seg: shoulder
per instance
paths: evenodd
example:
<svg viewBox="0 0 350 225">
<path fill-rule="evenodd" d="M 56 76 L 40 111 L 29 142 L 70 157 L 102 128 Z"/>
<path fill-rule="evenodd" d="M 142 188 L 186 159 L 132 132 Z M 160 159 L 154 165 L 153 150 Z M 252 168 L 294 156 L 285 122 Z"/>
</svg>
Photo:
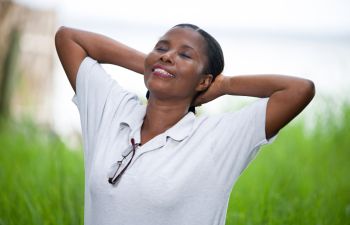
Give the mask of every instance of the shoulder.
<svg viewBox="0 0 350 225">
<path fill-rule="evenodd" d="M 78 70 L 77 75 L 78 76 L 82 74 L 88 74 L 95 70 L 94 72 L 101 72 L 99 73 L 105 72 L 102 66 L 94 59 L 88 56 L 84 58 L 79 66 Z"/>
<path fill-rule="evenodd" d="M 268 99 L 269 98 L 262 98 L 260 99 L 253 101 L 255 102 L 250 103 L 235 111 L 226 112 L 214 115 L 204 115 L 198 116 L 197 115 L 195 124 L 203 126 L 213 125 L 227 121 L 227 122 L 232 121 L 244 121 L 244 120 L 249 118 L 258 116 L 265 117 Z"/>
</svg>

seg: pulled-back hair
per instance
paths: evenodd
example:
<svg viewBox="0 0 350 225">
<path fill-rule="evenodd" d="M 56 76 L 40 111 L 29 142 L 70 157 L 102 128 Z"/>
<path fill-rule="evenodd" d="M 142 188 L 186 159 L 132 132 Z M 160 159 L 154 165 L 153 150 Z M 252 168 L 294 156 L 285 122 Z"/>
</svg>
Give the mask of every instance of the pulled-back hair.
<svg viewBox="0 0 350 225">
<path fill-rule="evenodd" d="M 211 74 L 213 75 L 213 79 L 223 71 L 224 67 L 224 59 L 223 52 L 220 45 L 217 41 L 217 40 L 204 30 L 195 25 L 191 24 L 183 23 L 185 24 L 179 24 L 174 26 L 173 28 L 177 27 L 186 28 L 190 28 L 198 32 L 204 39 L 207 45 L 206 47 L 206 51 L 208 62 L 208 63 L 203 72 L 206 74 Z"/>
<path fill-rule="evenodd" d="M 184 28 L 188 28 L 192 29 L 200 34 L 204 39 L 206 43 L 206 53 L 208 62 L 204 69 L 203 73 L 206 74 L 211 74 L 213 77 L 213 82 L 217 76 L 222 73 L 222 72 L 224 68 L 224 58 L 222 49 L 220 45 L 214 37 L 213 37 L 208 33 L 197 26 L 192 24 L 184 23 L 182 24 L 178 24 L 173 27 L 174 28 L 179 27 Z M 195 107 L 191 106 L 188 110 L 194 113 L 195 113 Z M 149 98 L 149 90 L 146 95 L 147 99 Z"/>
</svg>

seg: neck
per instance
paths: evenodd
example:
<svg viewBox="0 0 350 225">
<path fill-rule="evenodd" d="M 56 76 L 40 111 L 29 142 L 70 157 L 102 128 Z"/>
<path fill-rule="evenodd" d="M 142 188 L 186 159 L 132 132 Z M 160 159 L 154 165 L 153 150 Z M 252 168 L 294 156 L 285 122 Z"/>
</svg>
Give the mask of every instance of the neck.
<svg viewBox="0 0 350 225">
<path fill-rule="evenodd" d="M 155 100 L 150 98 L 147 105 L 145 118 L 141 130 L 141 140 L 142 144 L 146 143 L 149 140 L 161 133 L 162 133 L 174 125 L 186 115 L 188 111 L 189 105 L 187 102 L 177 103 L 166 101 Z"/>
</svg>

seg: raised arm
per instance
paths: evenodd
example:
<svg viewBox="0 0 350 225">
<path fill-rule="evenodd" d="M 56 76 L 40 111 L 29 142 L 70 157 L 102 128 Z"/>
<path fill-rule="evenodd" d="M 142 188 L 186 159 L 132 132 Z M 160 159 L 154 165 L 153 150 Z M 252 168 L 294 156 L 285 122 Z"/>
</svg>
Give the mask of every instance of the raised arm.
<svg viewBox="0 0 350 225">
<path fill-rule="evenodd" d="M 85 31 L 65 27 L 61 27 L 56 33 L 55 40 L 56 49 L 60 60 L 71 85 L 74 90 L 76 89 L 76 78 L 79 66 L 83 60 L 87 55 L 101 63 L 107 63 L 117 65 L 129 69 L 143 75 L 145 54 L 129 47 L 117 41 L 102 35 Z"/>
<path fill-rule="evenodd" d="M 195 103 L 196 105 L 204 103 L 223 95 L 236 95 L 258 97 L 269 97 L 266 115 L 266 125 L 265 130 L 267 139 L 272 137 L 283 127 L 301 112 L 313 98 L 315 93 L 315 88 L 313 82 L 309 80 L 290 76 L 276 75 L 261 75 L 239 76 L 228 77 L 228 76 L 219 75 L 215 80 L 208 90 L 197 98 Z"/>
</svg>

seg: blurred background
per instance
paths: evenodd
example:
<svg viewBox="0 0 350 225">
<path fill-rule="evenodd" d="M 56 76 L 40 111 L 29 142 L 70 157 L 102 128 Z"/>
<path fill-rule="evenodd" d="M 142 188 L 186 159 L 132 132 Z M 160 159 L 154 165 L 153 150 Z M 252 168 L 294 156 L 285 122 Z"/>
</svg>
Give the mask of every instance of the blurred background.
<svg viewBox="0 0 350 225">
<path fill-rule="evenodd" d="M 350 2 L 346 0 L 308 0 L 184 1 L 160 1 L 62 0 L 0 0 L 0 108 L 1 120 L 0 151 L 0 187 L 4 193 L 0 197 L 0 224 L 82 224 L 83 163 L 82 159 L 80 122 L 78 111 L 71 100 L 74 94 L 61 66 L 54 48 L 54 35 L 59 26 L 68 26 L 104 34 L 146 53 L 151 50 L 159 37 L 177 23 L 193 23 L 212 34 L 222 46 L 226 63 L 224 74 L 229 75 L 256 74 L 281 74 L 297 76 L 313 80 L 316 86 L 317 94 L 312 102 L 280 135 L 275 144 L 263 151 L 239 181 L 232 195 L 226 224 L 282 224 L 281 219 L 286 224 L 350 224 L 349 142 L 350 138 L 349 124 L 350 74 Z M 142 76 L 115 66 L 104 65 L 105 69 L 126 88 L 144 98 L 146 92 Z M 254 99 L 246 97 L 232 97 L 224 96 L 197 109 L 203 115 L 238 109 Z M 28 180 L 15 179 L 29 170 Z M 42 186 L 46 178 L 54 181 L 51 186 Z M 18 219 L 23 210 L 29 213 L 29 217 Z M 24 203 L 18 209 L 13 208 L 15 201 Z M 50 207 L 55 207 L 60 213 L 51 214 Z M 42 182 L 30 177 L 42 177 Z M 28 190 L 39 189 L 34 194 Z M 293 164 L 289 166 L 291 154 Z M 48 198 L 42 198 L 46 191 Z M 18 185 L 24 189 L 17 191 Z M 259 185 L 260 189 L 250 189 Z M 273 159 L 275 165 L 269 163 Z"/>
</svg>

